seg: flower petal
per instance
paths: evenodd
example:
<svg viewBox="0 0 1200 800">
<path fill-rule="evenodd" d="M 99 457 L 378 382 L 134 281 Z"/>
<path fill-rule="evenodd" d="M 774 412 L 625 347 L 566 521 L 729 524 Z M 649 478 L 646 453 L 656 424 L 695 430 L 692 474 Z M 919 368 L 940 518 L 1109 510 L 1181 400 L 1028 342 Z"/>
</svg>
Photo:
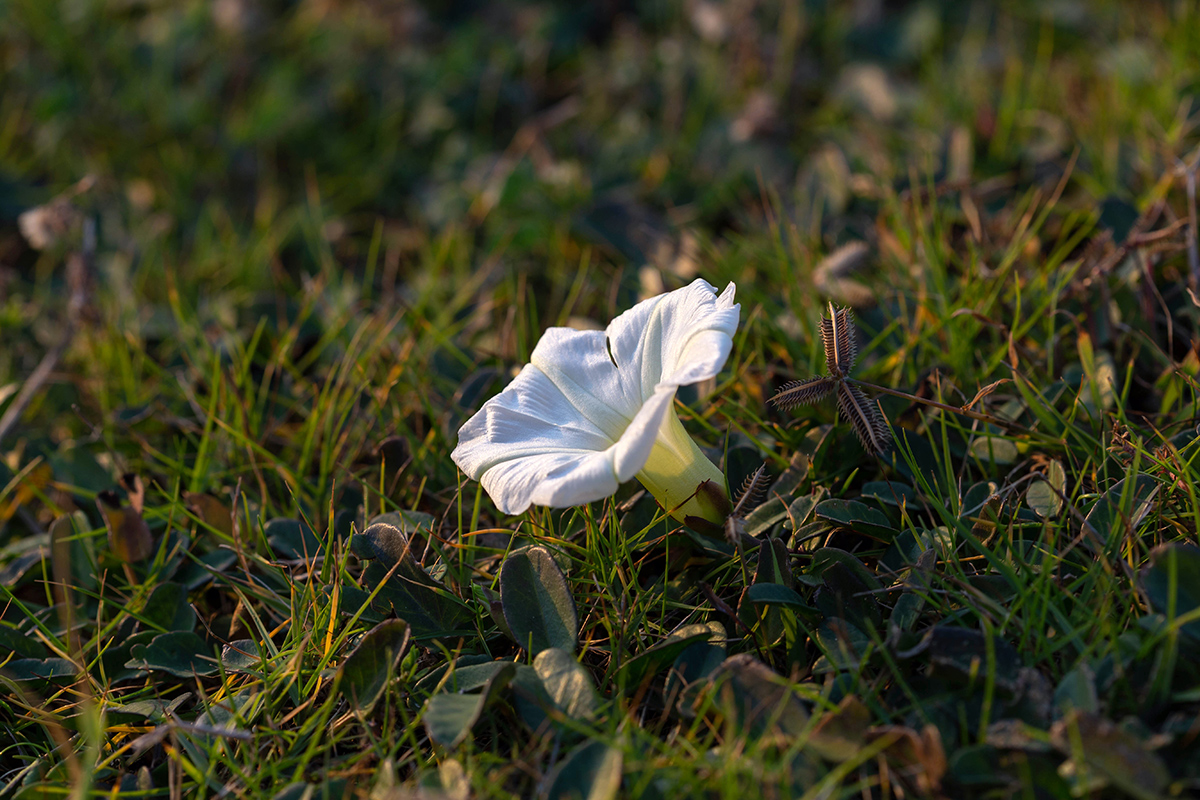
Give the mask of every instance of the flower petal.
<svg viewBox="0 0 1200 800">
<path fill-rule="evenodd" d="M 732 282 L 718 298 L 713 287 L 701 278 L 686 287 L 642 302 L 612 321 L 604 333 L 556 328 L 548 329 L 530 358 L 562 391 L 565 397 L 586 417 L 615 439 L 663 383 L 677 387 L 716 376 L 732 348 L 732 336 L 737 328 L 740 307 L 733 303 L 735 288 Z"/>
<path fill-rule="evenodd" d="M 545 452 L 535 455 L 529 455 L 499 464 L 488 470 L 480 480 L 486 491 L 503 513 L 516 514 L 523 512 L 532 504 L 554 507 L 564 507 L 583 504 L 608 497 L 617 490 L 619 483 L 614 473 L 612 461 L 613 454 L 611 450 L 598 452 L 579 451 Z"/>
<path fill-rule="evenodd" d="M 616 360 L 619 365 L 626 394 L 637 394 L 641 402 L 647 400 L 661 383 L 682 386 L 715 376 L 724 364 L 732 347 L 732 337 L 737 327 L 740 309 L 734 302 L 735 286 L 731 283 L 718 298 L 713 286 L 703 279 L 698 279 L 686 287 L 642 302 L 612 321 L 606 331 Z"/>
<path fill-rule="evenodd" d="M 535 366 L 527 365 L 505 390 L 491 399 L 460 428 L 452 459 L 470 477 L 476 480 L 497 464 L 526 456 L 559 451 L 600 452 L 611 446 L 614 440 L 581 415 L 549 378 Z"/>
<path fill-rule="evenodd" d="M 605 332 L 552 328 L 545 333 L 531 355 L 531 362 L 502 393 L 491 400 L 459 430 L 459 442 L 451 456 L 465 473 L 481 482 L 502 513 L 519 514 L 531 504 L 561 507 L 598 500 L 615 492 L 619 484 L 636 476 L 645 466 L 672 407 L 676 387 L 715 376 L 729 355 L 740 309 L 734 302 L 733 283 L 718 297 L 712 285 L 699 279 L 687 287 L 643 302 L 616 318 Z M 694 453 L 679 453 L 682 459 L 693 459 Z"/>
</svg>

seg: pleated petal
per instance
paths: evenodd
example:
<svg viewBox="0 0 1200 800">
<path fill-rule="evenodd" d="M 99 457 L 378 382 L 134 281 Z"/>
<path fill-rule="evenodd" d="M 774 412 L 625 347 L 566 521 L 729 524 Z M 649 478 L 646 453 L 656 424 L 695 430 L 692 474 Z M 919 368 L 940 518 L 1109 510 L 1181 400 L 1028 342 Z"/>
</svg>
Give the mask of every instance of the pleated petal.
<svg viewBox="0 0 1200 800">
<path fill-rule="evenodd" d="M 523 512 L 531 504 L 564 507 L 605 498 L 644 468 L 672 406 L 677 387 L 715 376 L 729 355 L 740 309 L 734 302 L 733 283 L 719 296 L 711 285 L 701 279 L 682 289 L 646 300 L 616 318 L 604 332 L 549 328 L 535 348 L 530 362 L 504 391 L 487 402 L 461 429 L 452 458 L 467 475 L 480 481 L 501 511 L 511 514 Z"/>
</svg>

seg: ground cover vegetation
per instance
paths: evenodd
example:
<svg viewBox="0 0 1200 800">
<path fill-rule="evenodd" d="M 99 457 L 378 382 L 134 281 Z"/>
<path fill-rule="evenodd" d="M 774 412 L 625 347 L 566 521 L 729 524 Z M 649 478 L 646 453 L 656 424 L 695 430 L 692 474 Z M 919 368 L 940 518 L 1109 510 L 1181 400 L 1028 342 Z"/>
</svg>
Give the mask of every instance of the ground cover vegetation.
<svg viewBox="0 0 1200 800">
<path fill-rule="evenodd" d="M 0 796 L 343 797 L 1187 797 L 1200 791 L 1200 576 L 1197 414 L 1200 320 L 1196 226 L 1200 13 L 1193 3 L 719 2 L 493 3 L 2 0 L 0 33 Z M 590 505 L 506 515 L 450 460 L 460 426 L 515 376 L 549 326 L 601 326 L 638 302 L 699 278 L 735 288 L 741 314 L 729 357 L 716 377 L 678 391 L 673 412 L 727 478 L 735 512 L 717 533 L 686 529 L 634 482 Z"/>
</svg>

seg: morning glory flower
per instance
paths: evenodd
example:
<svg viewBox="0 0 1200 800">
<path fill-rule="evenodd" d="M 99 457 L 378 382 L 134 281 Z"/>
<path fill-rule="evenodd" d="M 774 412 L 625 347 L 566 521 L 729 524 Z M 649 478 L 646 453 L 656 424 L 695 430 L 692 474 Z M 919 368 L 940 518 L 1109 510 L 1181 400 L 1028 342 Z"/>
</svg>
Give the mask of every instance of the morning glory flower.
<svg viewBox="0 0 1200 800">
<path fill-rule="evenodd" d="M 636 477 L 674 517 L 723 524 L 728 505 L 724 477 L 683 428 L 673 406 L 677 388 L 716 376 L 729 356 L 741 306 L 734 303 L 735 287 L 731 282 L 719 296 L 712 285 L 699 278 L 686 287 L 645 300 L 614 319 L 603 332 L 553 328 L 546 331 L 519 375 L 460 428 L 452 459 L 471 478 L 479 481 L 502 513 L 519 514 L 532 505 L 568 507 L 612 496 L 620 484 Z"/>
</svg>

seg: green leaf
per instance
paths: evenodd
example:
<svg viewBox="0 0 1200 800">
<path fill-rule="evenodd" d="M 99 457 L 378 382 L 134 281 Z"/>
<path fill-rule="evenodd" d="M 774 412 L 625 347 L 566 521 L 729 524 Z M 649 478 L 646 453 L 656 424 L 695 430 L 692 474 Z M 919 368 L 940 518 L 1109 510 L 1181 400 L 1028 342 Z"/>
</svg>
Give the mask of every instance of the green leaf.
<svg viewBox="0 0 1200 800">
<path fill-rule="evenodd" d="M 1009 691 L 1015 691 L 1021 682 L 1023 665 L 1019 654 L 1013 646 L 998 637 L 992 637 L 990 648 L 994 672 L 989 674 L 989 644 L 987 635 L 980 631 L 943 625 L 938 625 L 928 630 L 917 645 L 907 651 L 897 653 L 902 659 L 925 653 L 936 667 L 945 669 L 965 680 L 990 678 L 999 686 Z"/>
<path fill-rule="evenodd" d="M 548 551 L 541 547 L 532 547 L 526 550 L 513 553 L 506 560 L 500 572 L 500 594 L 504 617 L 518 644 L 535 656 L 543 650 L 554 646 L 572 654 L 577 644 L 578 624 L 574 602 L 563 574 Z"/>
<path fill-rule="evenodd" d="M 430 738 L 441 746 L 452 749 L 463 742 L 486 707 L 515 677 L 518 665 L 508 661 L 487 682 L 480 694 L 436 694 L 427 703 L 423 721 Z"/>
<path fill-rule="evenodd" d="M 1046 395 L 1051 392 L 1042 393 L 1018 372 L 1014 370 L 1013 381 L 1028 408 L 1038 420 L 1041 432 L 1053 438 L 1061 437 L 1066 426 L 1065 421 L 1062 416 L 1054 407 L 1054 400 L 1062 390 L 1061 384 L 1055 384 L 1052 388 L 1058 390 L 1053 393 L 1054 397 L 1047 399 Z"/>
<path fill-rule="evenodd" d="M 789 563 L 786 545 L 780 539 L 769 537 L 760 544 L 758 563 L 754 583 L 764 583 L 779 584 L 789 587 L 794 586 L 794 580 Z"/>
<path fill-rule="evenodd" d="M 890 506 L 899 507 L 903 505 L 914 506 L 918 504 L 918 498 L 914 489 L 909 485 L 893 481 L 872 481 L 864 484 L 860 490 L 863 497 L 868 497 Z"/>
<path fill-rule="evenodd" d="M 815 624 L 820 620 L 821 614 L 800 596 L 795 590 L 780 584 L 761 583 L 749 587 L 745 596 L 747 601 L 756 605 L 765 605 L 789 608 L 793 610 L 808 623 Z"/>
<path fill-rule="evenodd" d="M 183 678 L 190 678 L 215 674 L 218 670 L 209 645 L 195 633 L 188 631 L 159 634 L 146 645 L 135 645 L 132 649 L 132 658 L 124 665 L 128 668 L 162 671 Z"/>
<path fill-rule="evenodd" d="M 221 661 L 222 667 L 225 672 L 250 674 L 265 677 L 262 654 L 266 650 L 252 639 L 239 639 L 224 645 L 221 652 Z"/>
<path fill-rule="evenodd" d="M 825 498 L 827 491 L 824 487 L 818 487 L 809 494 L 794 499 L 787 508 L 787 527 L 794 531 L 801 529 L 809 520 L 815 509 Z"/>
<path fill-rule="evenodd" d="M 1142 583 L 1153 608 L 1171 620 L 1200 610 L 1200 547 L 1190 544 L 1172 543 L 1158 546 L 1151 551 L 1149 562 L 1141 575 Z M 1200 619 L 1194 619 L 1182 626 L 1181 630 L 1191 638 L 1200 641 Z"/>
<path fill-rule="evenodd" d="M 377 625 L 366 633 L 355 649 L 339 669 L 339 685 L 342 693 L 356 708 L 364 713 L 369 713 L 393 676 L 409 643 L 410 633 L 407 623 L 402 620 L 387 620 Z"/>
<path fill-rule="evenodd" d="M 538 653 L 534 660 L 533 667 L 555 706 L 567 716 L 574 719 L 591 719 L 599 707 L 599 698 L 590 675 L 571 654 L 557 648 L 548 648 Z"/>
<path fill-rule="evenodd" d="M 313 784 L 302 782 L 295 782 L 287 785 L 281 789 L 273 796 L 272 800 L 342 800 L 346 797 L 347 780 L 343 778 L 336 778 Z"/>
<path fill-rule="evenodd" d="M 454 759 L 446 759 L 437 765 L 437 769 L 424 771 L 418 779 L 419 790 L 412 797 L 416 800 L 467 800 L 470 796 L 470 777 L 460 762 Z M 385 791 L 380 791 L 379 783 L 368 797 L 375 798 L 384 798 L 391 797 L 397 800 L 409 796 L 393 785 L 385 787 Z"/>
<path fill-rule="evenodd" d="M 410 535 L 422 528 L 426 531 L 432 531 L 435 523 L 434 516 L 425 512 L 413 510 L 398 510 L 386 512 L 374 517 L 367 524 L 367 529 L 381 523 L 390 525 Z"/>
<path fill-rule="evenodd" d="M 353 535 L 351 539 L 351 549 L 356 555 L 365 560 L 375 560 L 383 566 L 390 567 L 398 562 L 402 563 L 406 569 L 420 568 L 411 550 L 411 544 L 409 536 L 416 528 L 411 521 L 399 516 L 399 512 L 392 512 L 381 516 L 398 520 L 398 525 L 388 521 L 378 521 L 371 524 L 360 534 Z"/>
<path fill-rule="evenodd" d="M 51 524 L 49 531 L 49 540 L 51 556 L 51 567 L 55 581 L 61 585 L 78 586 L 92 591 L 98 588 L 96 577 L 97 571 L 94 551 L 86 534 L 92 529 L 84 512 L 78 510 L 68 515 L 56 518 Z"/>
<path fill-rule="evenodd" d="M 1061 462 L 1056 460 L 1050 462 L 1046 468 L 1045 479 L 1039 479 L 1032 482 L 1026 493 L 1026 504 L 1043 519 L 1054 519 L 1061 512 L 1063 505 L 1062 496 L 1065 490 L 1065 472 Z"/>
<path fill-rule="evenodd" d="M 4 622 L 0 622 L 0 651 L 8 651 L 22 658 L 41 659 L 49 656 L 49 650 L 37 639 L 32 635 L 25 634 Z"/>
<path fill-rule="evenodd" d="M 547 791 L 547 800 L 611 800 L 617 796 L 621 784 L 623 768 L 623 756 L 621 752 L 600 740 L 591 740 L 577 747 L 555 769 Z"/>
<path fill-rule="evenodd" d="M 513 663 L 507 660 L 488 660 L 481 663 L 456 663 L 448 678 L 442 687 L 442 691 L 460 693 L 469 693 L 480 689 L 506 668 L 506 664 Z"/>
<path fill-rule="evenodd" d="M 710 641 L 719 636 L 722 640 L 725 634 L 724 628 L 717 623 L 697 623 L 684 626 L 674 631 L 661 641 L 626 662 L 617 674 L 617 684 L 629 687 L 638 687 L 649 677 L 656 674 L 671 663 L 689 646 L 697 642 Z"/>
<path fill-rule="evenodd" d="M 374 560 L 363 573 L 364 584 L 373 589 L 383 583 L 374 606 L 385 614 L 389 608 L 408 623 L 414 636 L 421 639 L 449 635 L 461 629 L 470 617 L 469 611 L 442 584 L 430 577 L 412 555 L 408 537 L 400 528 L 385 522 L 370 525 L 365 532 L 351 538 L 351 549 L 361 558 Z"/>
<path fill-rule="evenodd" d="M 924 598 L 919 594 L 912 592 L 906 592 L 896 602 L 888 622 L 899 631 L 907 631 L 911 629 L 924 606 Z"/>
<path fill-rule="evenodd" d="M 812 671 L 817 674 L 834 671 L 857 671 L 864 655 L 871 646 L 871 640 L 858 626 L 837 616 L 829 615 L 821 622 L 816 631 L 815 642 L 823 654 L 812 667 Z"/>
<path fill-rule="evenodd" d="M 895 527 L 884 513 L 863 503 L 853 500 L 829 499 L 821 502 L 816 508 L 815 513 L 819 517 L 857 532 L 884 541 L 891 541 L 896 535 Z"/>
<path fill-rule="evenodd" d="M 208 552 L 182 567 L 175 576 L 176 580 L 190 591 L 199 588 L 212 581 L 215 574 L 223 574 L 237 559 L 237 555 L 234 551 L 226 549 L 219 549 Z"/>
<path fill-rule="evenodd" d="M 882 626 L 882 613 L 877 599 L 881 586 L 877 577 L 850 553 L 834 548 L 821 548 L 814 553 L 810 569 L 812 573 L 820 575 L 824 588 L 813 597 L 817 607 L 826 617 L 841 617 L 861 630 L 878 629 Z"/>
<path fill-rule="evenodd" d="M 1098 713 L 1100 708 L 1093 670 L 1085 663 L 1081 663 L 1064 675 L 1054 693 L 1054 704 L 1060 711 L 1067 712 L 1073 709 L 1087 713 Z"/>
<path fill-rule="evenodd" d="M 878 590 L 882 588 L 876 575 L 872 572 L 854 555 L 838 548 L 824 547 L 814 551 L 809 571 L 810 574 L 821 576 L 824 572 L 835 564 L 840 564 L 849 570 L 873 591 Z"/>
<path fill-rule="evenodd" d="M 513 692 L 513 705 L 523 722 L 535 733 L 544 731 L 548 723 L 554 704 L 541 679 L 533 667 L 521 664 L 517 668 L 517 672 L 511 684 Z"/>
<path fill-rule="evenodd" d="M 708 640 L 689 644 L 676 658 L 669 673 L 663 693 L 667 698 L 676 697 L 675 709 L 687 718 L 694 717 L 693 701 L 725 659 L 725 628 L 718 622 L 706 623 L 714 635 Z"/>
<path fill-rule="evenodd" d="M 1084 331 L 1078 331 L 1077 347 L 1085 379 L 1077 399 L 1093 417 L 1097 411 L 1110 409 L 1115 401 L 1116 368 L 1112 355 L 1106 350 L 1094 352 L 1089 334 Z"/>
<path fill-rule="evenodd" d="M 430 698 L 423 718 L 423 722 L 431 739 L 446 748 L 453 748 L 463 740 L 478 719 L 486 703 L 486 694 L 439 694 Z"/>
<path fill-rule="evenodd" d="M 0 585 L 12 588 L 16 586 L 32 567 L 40 563 L 50 555 L 50 537 L 48 533 L 40 533 L 9 543 L 0 550 L 0 563 L 11 557 L 0 571 Z M 37 574 L 41 574 L 40 569 Z"/>
<path fill-rule="evenodd" d="M 968 451 L 972 456 L 984 462 L 989 462 L 996 465 L 1005 465 L 1014 463 L 1021 456 L 1016 444 L 1012 439 L 999 435 L 980 434 L 971 439 Z"/>
<path fill-rule="evenodd" d="M 271 548 L 282 557 L 289 560 L 311 559 L 324 552 L 323 544 L 309 526 L 299 520 L 287 518 L 272 519 L 264 525 L 264 533 Z"/>
<path fill-rule="evenodd" d="M 58 678 L 74 678 L 77 674 L 75 665 L 67 659 L 53 657 L 44 659 L 26 658 L 12 660 L 0 667 L 7 675 L 18 681 L 48 680 Z"/>
<path fill-rule="evenodd" d="M 196 614 L 188 600 L 187 590 L 181 585 L 170 581 L 157 585 L 148 600 L 142 614 L 151 627 L 164 631 L 192 631 L 196 623 Z"/>
<path fill-rule="evenodd" d="M 768 499 L 747 515 L 744 521 L 746 535 L 756 536 L 770 529 L 787 517 L 788 506 L 783 498 L 776 496 Z"/>
</svg>

